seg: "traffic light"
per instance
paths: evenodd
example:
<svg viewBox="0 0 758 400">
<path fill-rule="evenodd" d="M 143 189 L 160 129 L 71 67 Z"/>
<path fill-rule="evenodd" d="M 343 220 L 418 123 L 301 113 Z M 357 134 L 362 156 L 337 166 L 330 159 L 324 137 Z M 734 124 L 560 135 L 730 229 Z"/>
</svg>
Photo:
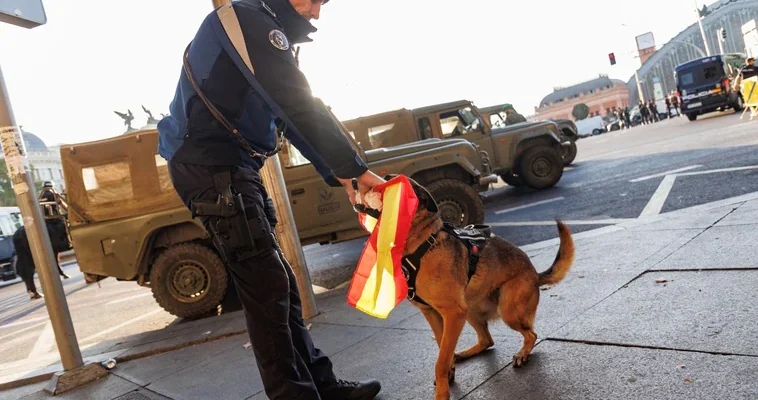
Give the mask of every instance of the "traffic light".
<svg viewBox="0 0 758 400">
<path fill-rule="evenodd" d="M 615 65 L 616 63 L 615 55 L 614 53 L 610 53 L 609 56 L 610 63 L 611 65 Z"/>
<path fill-rule="evenodd" d="M 721 32 L 722 39 L 726 40 L 727 38 L 727 33 L 725 28 L 723 28 L 722 27 Z"/>
</svg>

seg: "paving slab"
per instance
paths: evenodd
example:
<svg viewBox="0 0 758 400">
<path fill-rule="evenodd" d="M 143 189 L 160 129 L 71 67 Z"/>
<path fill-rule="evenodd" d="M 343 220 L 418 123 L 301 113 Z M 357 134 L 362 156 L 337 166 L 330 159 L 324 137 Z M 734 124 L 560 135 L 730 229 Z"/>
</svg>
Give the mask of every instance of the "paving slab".
<svg viewBox="0 0 758 400">
<path fill-rule="evenodd" d="M 754 204 L 749 205 L 746 203 L 745 205 L 741 206 L 717 223 L 716 226 L 724 226 L 741 225 L 758 224 L 758 201 Z"/>
<path fill-rule="evenodd" d="M 689 229 L 704 229 L 709 227 L 728 215 L 741 205 L 742 203 L 726 205 L 714 208 L 682 213 L 675 212 L 670 215 L 661 214 L 659 218 L 652 219 L 650 223 L 646 223 L 642 222 L 633 228 L 636 230 L 666 230 Z"/>
<path fill-rule="evenodd" d="M 758 271 L 722 271 L 678 272 L 652 272 L 644 275 L 585 313 L 571 323 L 551 335 L 553 338 L 703 351 L 746 355 L 758 355 L 758 342 L 746 339 L 758 337 L 758 321 L 755 317 L 755 306 L 758 302 Z M 667 279 L 666 283 L 657 283 L 656 279 Z"/>
<path fill-rule="evenodd" d="M 520 369 L 514 369 L 509 366 L 465 397 L 466 400 L 515 399 L 530 400 L 554 399 L 569 400 L 628 400 L 671 399 L 706 400 L 726 398 L 731 399 L 758 399 L 758 387 L 755 383 L 755 372 L 758 368 L 758 358 L 634 348 L 590 345 L 544 341 L 536 346 L 532 357 L 527 365 Z"/>
<path fill-rule="evenodd" d="M 139 389 L 137 385 L 117 376 L 109 375 L 104 378 L 65 393 L 53 396 L 44 391 L 38 391 L 21 398 L 23 400 L 55 399 L 68 400 L 111 400 L 128 393 L 133 392 Z"/>
<path fill-rule="evenodd" d="M 135 363 L 131 370 L 138 371 L 142 368 L 160 368 L 150 365 L 166 362 L 173 366 L 185 359 L 194 364 L 184 369 L 176 370 L 160 378 L 152 380 L 147 388 L 166 396 L 179 399 L 244 399 L 264 390 L 252 348 L 245 348 L 244 344 L 250 340 L 245 335 L 228 339 L 231 347 L 210 357 L 202 350 L 211 344 L 197 346 L 202 358 L 196 364 L 190 354 L 186 353 L 175 360 L 170 357 L 170 352 L 162 361 L 155 356 L 132 361 L 126 364 Z M 326 354 L 331 356 L 347 349 L 382 330 L 378 328 L 313 324 L 311 334 L 315 344 Z M 146 376 L 140 376 L 140 384 L 145 382 Z M 223 379 L 219 379 L 219 371 L 223 371 Z"/>
<path fill-rule="evenodd" d="M 735 226 L 716 226 L 706 231 L 663 260 L 652 268 L 653 270 L 670 269 L 715 269 L 734 268 L 747 269 L 754 268 L 758 269 L 758 261 L 755 250 L 755 244 L 758 240 L 758 225 L 737 225 Z"/>
<path fill-rule="evenodd" d="M 595 237 L 575 239 L 575 261 L 571 272 L 607 271 L 616 272 L 634 272 L 641 273 L 649 267 L 648 259 L 662 252 L 669 254 L 698 234 L 701 230 L 644 231 L 632 230 L 623 230 Z M 552 251 L 543 253 L 531 259 L 533 264 L 538 271 L 542 271 L 548 268 L 554 260 L 558 248 L 553 246 Z"/>
<path fill-rule="evenodd" d="M 28 395 L 39 391 L 44 389 L 44 388 L 48 383 L 46 379 L 45 381 L 33 384 L 23 386 L 16 388 L 4 390 L 0 390 L 0 400 L 16 400 Z"/>
<path fill-rule="evenodd" d="M 540 301 L 537 312 L 534 329 L 540 338 L 545 337 L 576 318 L 581 314 L 597 304 L 617 290 L 638 276 L 638 272 L 614 272 L 608 271 L 590 272 L 572 271 L 563 282 L 540 292 Z M 431 329 L 423 315 L 416 315 L 394 326 L 394 328 L 429 331 L 431 335 Z M 511 329 L 500 320 L 490 322 L 490 331 L 493 336 L 505 336 L 520 340 L 521 335 Z M 468 323 L 464 328 L 464 333 L 476 335 L 474 331 Z"/>
<path fill-rule="evenodd" d="M 241 349 L 247 338 L 242 336 L 238 336 L 207 343 L 191 346 L 177 350 L 129 362 L 119 363 L 112 373 L 140 385 L 145 386 L 167 376 L 177 373 L 201 363 L 216 355 L 236 347 Z"/>
<path fill-rule="evenodd" d="M 379 398 L 383 400 L 396 399 L 432 399 L 434 391 L 434 367 L 438 353 L 436 342 L 428 333 L 410 330 L 387 329 L 332 358 L 336 373 L 341 379 L 355 380 L 375 378 L 382 382 L 382 391 Z M 472 390 L 511 362 L 513 354 L 519 350 L 520 344 L 510 339 L 497 337 L 495 347 L 477 357 L 459 363 L 456 367 L 456 379 L 458 386 L 453 388 L 453 397 L 458 398 Z M 476 335 L 461 335 L 457 349 L 461 350 L 476 343 Z"/>
</svg>

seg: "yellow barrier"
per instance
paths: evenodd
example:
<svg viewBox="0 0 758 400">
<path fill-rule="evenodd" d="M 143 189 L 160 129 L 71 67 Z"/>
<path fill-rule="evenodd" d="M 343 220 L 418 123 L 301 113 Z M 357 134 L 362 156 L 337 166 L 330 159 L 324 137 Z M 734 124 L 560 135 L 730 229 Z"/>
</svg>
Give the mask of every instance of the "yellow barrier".
<svg viewBox="0 0 758 400">
<path fill-rule="evenodd" d="M 758 115 L 758 77 L 753 77 L 742 81 L 741 86 L 741 91 L 744 102 L 744 109 L 740 119 L 742 119 L 747 112 L 750 111 L 750 120 L 751 120 Z"/>
</svg>

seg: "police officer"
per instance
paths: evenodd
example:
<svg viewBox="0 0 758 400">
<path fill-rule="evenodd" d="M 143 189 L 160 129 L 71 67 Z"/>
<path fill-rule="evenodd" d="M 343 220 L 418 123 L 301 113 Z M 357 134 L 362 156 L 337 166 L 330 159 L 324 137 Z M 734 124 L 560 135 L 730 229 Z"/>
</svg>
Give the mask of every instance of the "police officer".
<svg viewBox="0 0 758 400">
<path fill-rule="evenodd" d="M 175 189 L 187 207 L 202 221 L 229 270 L 243 306 L 250 338 L 267 396 L 272 400 L 289 399 L 359 400 L 375 398 L 381 388 L 378 381 L 346 382 L 335 377 L 330 359 L 314 345 L 302 319 L 301 304 L 294 275 L 275 239 L 274 228 L 277 222 L 272 202 L 263 186 L 259 172 L 266 158 L 274 155 L 281 143 L 277 135 L 283 133 L 310 162 L 331 187 L 343 187 L 355 205 L 353 181 L 357 181 L 358 190 L 362 193 L 385 181 L 370 171 L 345 138 L 323 104 L 312 96 L 306 79 L 298 69 L 292 50 L 293 44 L 309 41 L 308 35 L 316 30 L 308 20 L 318 17 L 324 0 L 241 0 L 221 10 L 228 11 L 232 7 L 240 26 L 251 65 L 255 79 L 295 127 L 284 124 L 242 71 L 218 34 L 220 16 L 215 11 L 206 17 L 185 53 L 184 66 L 168 116 L 159 122 L 159 152 L 168 162 L 170 176 Z"/>
<path fill-rule="evenodd" d="M 748 79 L 758 75 L 756 71 L 755 62 L 755 57 L 751 57 L 746 60 L 746 65 L 741 69 L 737 80 L 735 86 L 738 88 L 743 79 Z"/>
</svg>

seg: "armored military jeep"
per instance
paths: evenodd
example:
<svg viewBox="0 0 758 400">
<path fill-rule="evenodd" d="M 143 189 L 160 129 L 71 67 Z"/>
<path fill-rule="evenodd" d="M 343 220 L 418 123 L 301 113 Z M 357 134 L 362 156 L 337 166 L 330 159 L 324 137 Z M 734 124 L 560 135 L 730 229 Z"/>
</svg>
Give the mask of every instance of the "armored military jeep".
<svg viewBox="0 0 758 400">
<path fill-rule="evenodd" d="M 69 230 L 80 268 L 89 283 L 110 277 L 150 287 L 156 300 L 165 310 L 179 317 L 196 317 L 215 310 L 225 297 L 229 283 L 227 271 L 199 220 L 193 219 L 173 189 L 165 161 L 157 152 L 157 130 L 144 130 L 100 141 L 62 146 L 60 151 L 68 190 Z M 483 223 L 484 207 L 478 191 L 498 178 L 489 171 L 486 155 L 466 140 L 446 141 L 432 139 L 408 145 L 364 151 L 353 142 L 372 170 L 379 174 L 405 174 L 426 186 L 439 202 L 443 219 L 458 226 Z M 279 155 L 288 192 L 300 239 L 303 244 L 338 242 L 367 235 L 358 222 L 357 216 L 343 189 L 328 187 L 305 158 L 288 143 Z"/>
<path fill-rule="evenodd" d="M 562 143 L 570 142 L 568 146 L 562 146 L 562 157 L 565 165 L 570 165 L 576 157 L 578 152 L 576 142 L 579 139 L 577 127 L 573 121 L 566 119 L 550 120 L 557 125 L 561 136 Z M 509 126 L 505 124 L 506 116 L 503 107 L 505 105 L 498 105 L 481 108 L 480 110 L 484 117 L 490 121 L 490 125 L 495 128 L 503 128 L 507 130 L 519 128 L 523 124 L 534 124 L 531 122 L 526 122 Z"/>
<path fill-rule="evenodd" d="M 344 121 L 345 126 L 362 146 L 369 148 L 393 146 L 436 138 L 443 140 L 465 139 L 477 145 L 486 152 L 493 172 L 501 176 L 506 183 L 515 186 L 527 186 L 538 190 L 554 186 L 562 178 L 564 162 L 562 158 L 563 148 L 572 146 L 572 140 L 562 139 L 557 124 L 551 121 L 516 124 L 508 127 L 491 125 L 490 119 L 469 101 L 463 100 L 410 110 L 402 109 Z"/>
</svg>

